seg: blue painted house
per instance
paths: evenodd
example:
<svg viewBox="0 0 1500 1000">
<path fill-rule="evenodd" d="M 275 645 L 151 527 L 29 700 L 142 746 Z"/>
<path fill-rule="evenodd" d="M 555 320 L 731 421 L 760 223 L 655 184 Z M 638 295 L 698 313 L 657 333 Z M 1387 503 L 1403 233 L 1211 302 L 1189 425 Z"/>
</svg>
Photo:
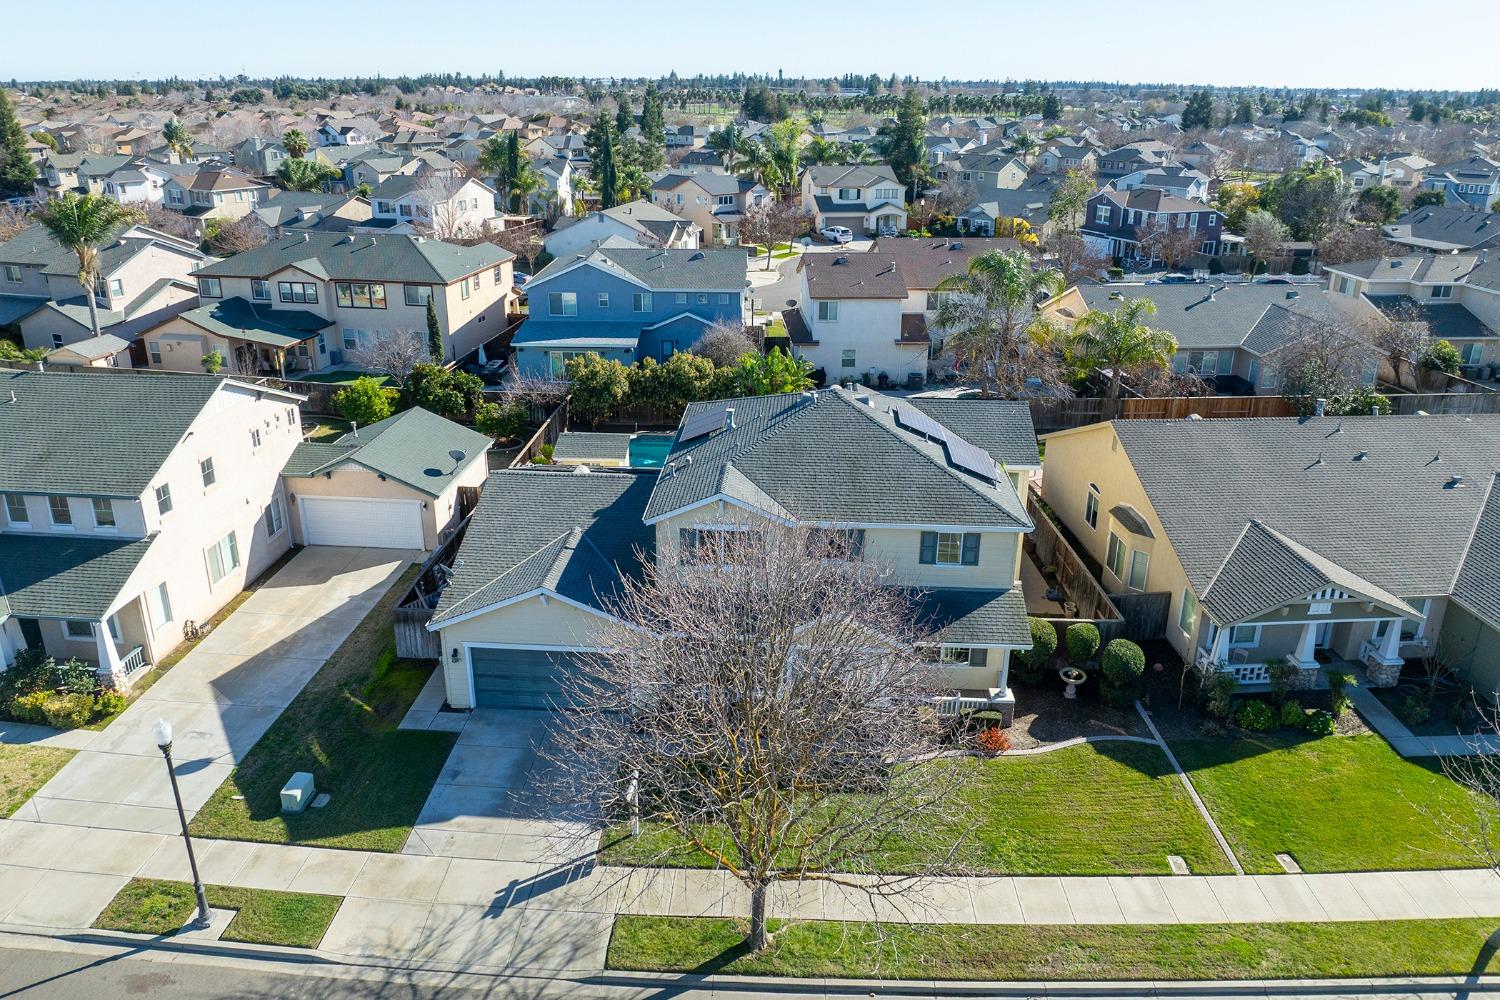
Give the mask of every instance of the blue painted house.
<svg viewBox="0 0 1500 1000">
<path fill-rule="evenodd" d="M 1500 162 L 1476 155 L 1461 161 L 1427 170 L 1423 182 L 1424 188 L 1444 191 L 1447 199 L 1446 204 L 1451 207 L 1468 207 L 1482 211 L 1494 211 L 1493 207 L 1500 198 Z"/>
<path fill-rule="evenodd" d="M 531 314 L 512 339 L 516 372 L 533 377 L 561 377 L 569 357 L 590 352 L 631 364 L 647 356 L 661 360 L 690 347 L 715 320 L 746 325 L 750 316 L 746 252 L 742 249 L 707 250 L 646 248 L 610 239 L 589 250 L 554 260 L 526 285 Z"/>
</svg>

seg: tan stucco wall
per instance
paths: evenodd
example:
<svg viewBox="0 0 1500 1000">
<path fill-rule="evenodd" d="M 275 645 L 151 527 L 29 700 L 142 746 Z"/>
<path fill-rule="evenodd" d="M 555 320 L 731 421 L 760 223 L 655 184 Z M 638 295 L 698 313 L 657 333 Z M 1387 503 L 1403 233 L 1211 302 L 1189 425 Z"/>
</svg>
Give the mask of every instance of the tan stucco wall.
<svg viewBox="0 0 1500 1000">
<path fill-rule="evenodd" d="M 1487 700 L 1496 689 L 1500 689 L 1500 635 L 1464 607 L 1450 602 L 1440 633 L 1439 645 L 1451 662 L 1476 688 L 1482 700 Z"/>
<path fill-rule="evenodd" d="M 311 496 L 408 500 L 422 502 L 423 546 L 429 550 L 438 546 L 440 533 L 454 522 L 457 511 L 457 496 L 459 486 L 482 486 L 487 474 L 487 463 L 482 454 L 467 466 L 459 477 L 435 498 L 393 479 L 382 480 L 377 473 L 363 468 L 337 468 L 327 475 L 308 477 L 285 477 L 286 490 L 294 497 Z M 300 514 L 294 501 L 291 518 L 297 543 L 304 544 Z"/>
</svg>

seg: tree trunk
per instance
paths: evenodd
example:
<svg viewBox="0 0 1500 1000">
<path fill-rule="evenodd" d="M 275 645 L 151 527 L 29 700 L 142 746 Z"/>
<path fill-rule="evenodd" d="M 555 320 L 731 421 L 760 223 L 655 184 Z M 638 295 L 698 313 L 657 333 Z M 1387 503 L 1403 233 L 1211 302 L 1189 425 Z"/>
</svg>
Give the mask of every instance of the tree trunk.
<svg viewBox="0 0 1500 1000">
<path fill-rule="evenodd" d="M 761 952 L 768 944 L 766 911 L 767 907 L 767 886 L 763 883 L 757 883 L 751 889 L 750 925 L 745 943 L 752 952 Z"/>
<path fill-rule="evenodd" d="M 92 282 L 85 289 L 85 295 L 89 310 L 90 324 L 93 336 L 97 337 L 101 335 L 101 330 L 98 315 L 98 310 L 93 287 Z"/>
</svg>

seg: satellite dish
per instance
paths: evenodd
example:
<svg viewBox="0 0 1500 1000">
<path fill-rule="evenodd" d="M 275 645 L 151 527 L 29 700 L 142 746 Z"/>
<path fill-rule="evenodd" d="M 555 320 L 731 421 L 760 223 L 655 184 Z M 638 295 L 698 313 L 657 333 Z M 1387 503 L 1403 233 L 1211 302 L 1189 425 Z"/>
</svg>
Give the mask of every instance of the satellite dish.
<svg viewBox="0 0 1500 1000">
<path fill-rule="evenodd" d="M 466 458 L 466 454 L 463 450 L 454 449 L 449 451 L 449 456 L 456 462 L 461 462 Z"/>
</svg>

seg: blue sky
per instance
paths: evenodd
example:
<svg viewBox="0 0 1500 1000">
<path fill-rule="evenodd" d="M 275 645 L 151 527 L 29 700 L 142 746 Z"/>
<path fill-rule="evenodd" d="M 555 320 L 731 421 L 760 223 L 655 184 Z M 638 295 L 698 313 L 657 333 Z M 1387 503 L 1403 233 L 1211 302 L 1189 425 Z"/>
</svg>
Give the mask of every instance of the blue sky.
<svg viewBox="0 0 1500 1000">
<path fill-rule="evenodd" d="M 221 74 L 328 76 L 457 71 L 600 76 L 737 71 L 817 75 L 852 72 L 959 78 L 994 77 L 1193 82 L 1263 86 L 1475 88 L 1500 85 L 1491 47 L 1500 31 L 1500 2 L 1471 0 L 1429 11 L 1395 0 L 1301 2 L 1133 4 L 1119 0 L 944 0 L 940 3 L 876 0 L 830 8 L 797 0 L 706 0 L 672 5 L 682 36 L 648 3 L 570 0 L 560 3 L 417 3 L 410 0 L 262 0 L 246 5 L 209 2 L 169 14 L 121 17 L 120 0 L 70 0 L 65 6 L 69 24 L 98 30 L 57 30 L 58 7 L 40 3 L 18 4 L 4 17 L 11 40 L 0 74 L 22 78 L 213 76 Z M 1431 44 L 1410 39 L 1406 33 L 1426 27 Z M 199 23 L 221 27 L 200 35 Z"/>
</svg>

